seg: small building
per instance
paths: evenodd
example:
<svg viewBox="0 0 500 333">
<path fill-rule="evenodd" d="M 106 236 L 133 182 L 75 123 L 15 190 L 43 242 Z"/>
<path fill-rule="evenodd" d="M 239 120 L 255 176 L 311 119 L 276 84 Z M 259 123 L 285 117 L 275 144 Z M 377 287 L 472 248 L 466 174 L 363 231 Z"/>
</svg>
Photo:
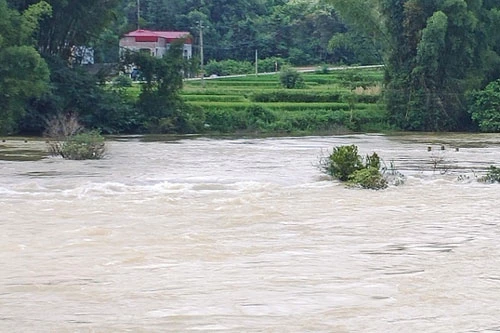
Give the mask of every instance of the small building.
<svg viewBox="0 0 500 333">
<path fill-rule="evenodd" d="M 167 52 L 172 42 L 179 39 L 184 39 L 183 54 L 186 59 L 190 59 L 192 56 L 192 39 L 189 32 L 181 31 L 158 31 L 144 30 L 140 29 L 124 34 L 119 43 L 121 53 L 125 50 L 148 52 L 153 56 L 160 58 Z"/>
</svg>

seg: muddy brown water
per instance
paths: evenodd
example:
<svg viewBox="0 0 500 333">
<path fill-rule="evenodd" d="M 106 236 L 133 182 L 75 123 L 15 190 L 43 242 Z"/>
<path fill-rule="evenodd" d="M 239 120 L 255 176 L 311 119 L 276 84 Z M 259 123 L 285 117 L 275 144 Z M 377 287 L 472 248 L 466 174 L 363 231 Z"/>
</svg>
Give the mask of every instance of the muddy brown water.
<svg viewBox="0 0 500 333">
<path fill-rule="evenodd" d="M 500 331 L 500 185 L 476 182 L 488 166 L 500 162 L 500 136 L 483 134 L 421 135 L 376 135 L 226 139 L 188 138 L 172 141 L 147 141 L 140 137 L 109 139 L 107 158 L 97 161 L 70 161 L 51 157 L 29 160 L 33 151 L 44 151 L 44 142 L 7 140 L 0 148 L 0 290 L 0 332 L 491 332 Z M 380 191 L 353 189 L 327 179 L 316 167 L 319 156 L 342 144 L 357 144 L 362 155 L 375 151 L 407 177 L 405 184 Z"/>
</svg>

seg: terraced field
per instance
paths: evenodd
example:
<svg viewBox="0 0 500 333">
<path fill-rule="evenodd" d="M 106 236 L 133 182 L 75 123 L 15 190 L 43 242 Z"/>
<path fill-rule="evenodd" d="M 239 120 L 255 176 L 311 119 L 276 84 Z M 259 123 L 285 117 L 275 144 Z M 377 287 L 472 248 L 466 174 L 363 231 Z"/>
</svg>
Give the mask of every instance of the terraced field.
<svg viewBox="0 0 500 333">
<path fill-rule="evenodd" d="M 237 130 L 282 131 L 322 131 L 343 128 L 356 131 L 369 131 L 387 128 L 385 111 L 381 95 L 381 88 L 383 77 L 383 70 L 379 68 L 355 69 L 333 70 L 326 73 L 302 73 L 306 88 L 300 89 L 285 89 L 280 86 L 279 74 L 212 78 L 186 81 L 182 93 L 185 102 L 205 113 L 207 126 L 216 131 L 227 132 Z"/>
</svg>

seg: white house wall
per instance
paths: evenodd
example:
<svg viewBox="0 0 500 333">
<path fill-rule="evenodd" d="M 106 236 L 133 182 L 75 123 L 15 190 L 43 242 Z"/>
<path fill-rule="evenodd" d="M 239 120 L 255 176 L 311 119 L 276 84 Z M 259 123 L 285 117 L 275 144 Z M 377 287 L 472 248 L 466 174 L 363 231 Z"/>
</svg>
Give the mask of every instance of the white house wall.
<svg viewBox="0 0 500 333">
<path fill-rule="evenodd" d="M 165 38 L 158 37 L 158 42 L 136 42 L 134 37 L 124 37 L 120 39 L 119 45 L 122 53 L 122 50 L 129 50 L 133 52 L 137 52 L 143 49 L 149 49 L 152 55 L 158 57 L 163 57 L 171 44 L 167 44 Z M 192 56 L 192 44 L 184 44 L 183 49 L 183 53 L 186 58 L 190 59 Z"/>
</svg>

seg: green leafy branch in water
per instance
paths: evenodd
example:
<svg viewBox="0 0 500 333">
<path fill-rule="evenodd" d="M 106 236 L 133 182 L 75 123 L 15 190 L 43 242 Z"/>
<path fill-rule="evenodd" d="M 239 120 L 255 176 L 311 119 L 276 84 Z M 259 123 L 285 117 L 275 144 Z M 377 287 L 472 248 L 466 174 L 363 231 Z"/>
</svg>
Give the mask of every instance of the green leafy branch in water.
<svg viewBox="0 0 500 333">
<path fill-rule="evenodd" d="M 390 168 L 381 168 L 381 159 L 375 151 L 372 155 L 368 155 L 363 159 L 358 153 L 358 146 L 352 145 L 335 147 L 329 156 L 320 158 L 319 167 L 324 173 L 335 179 L 345 182 L 350 185 L 358 186 L 362 188 L 378 190 L 386 188 L 389 184 L 389 177 L 392 184 L 399 185 L 403 183 L 403 178 L 401 174 L 396 171 L 393 162 Z M 397 182 L 391 181 L 397 177 Z"/>
<path fill-rule="evenodd" d="M 488 170 L 485 176 L 479 178 L 478 181 L 488 183 L 500 183 L 500 168 L 499 168 L 492 165 L 488 168 Z"/>
</svg>

